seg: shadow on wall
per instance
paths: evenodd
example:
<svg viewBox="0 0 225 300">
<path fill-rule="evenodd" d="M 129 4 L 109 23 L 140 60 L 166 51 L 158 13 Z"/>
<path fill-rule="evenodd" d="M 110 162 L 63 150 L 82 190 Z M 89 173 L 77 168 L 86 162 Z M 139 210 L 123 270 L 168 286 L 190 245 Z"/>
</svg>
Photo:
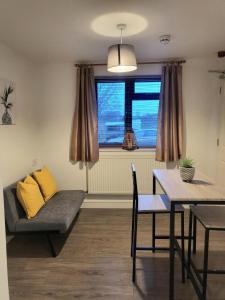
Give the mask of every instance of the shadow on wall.
<svg viewBox="0 0 225 300">
<path fill-rule="evenodd" d="M 79 164 L 79 169 L 82 170 L 88 168 L 86 169 L 91 170 L 96 163 L 86 162 L 75 162 L 70 160 L 70 163 L 73 165 Z"/>
<path fill-rule="evenodd" d="M 174 169 L 179 167 L 179 166 L 178 162 L 167 162 L 166 164 L 166 168 L 169 169 Z"/>
</svg>

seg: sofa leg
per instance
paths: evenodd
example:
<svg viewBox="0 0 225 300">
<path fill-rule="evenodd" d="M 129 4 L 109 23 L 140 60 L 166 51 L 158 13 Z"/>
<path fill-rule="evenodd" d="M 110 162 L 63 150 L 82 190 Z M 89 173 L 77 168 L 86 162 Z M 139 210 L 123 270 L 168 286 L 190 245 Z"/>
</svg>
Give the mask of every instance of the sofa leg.
<svg viewBox="0 0 225 300">
<path fill-rule="evenodd" d="M 50 248 L 53 258 L 54 257 L 58 256 L 56 254 L 56 252 L 54 248 L 54 247 L 50 234 L 47 234 L 47 238 Z"/>
</svg>

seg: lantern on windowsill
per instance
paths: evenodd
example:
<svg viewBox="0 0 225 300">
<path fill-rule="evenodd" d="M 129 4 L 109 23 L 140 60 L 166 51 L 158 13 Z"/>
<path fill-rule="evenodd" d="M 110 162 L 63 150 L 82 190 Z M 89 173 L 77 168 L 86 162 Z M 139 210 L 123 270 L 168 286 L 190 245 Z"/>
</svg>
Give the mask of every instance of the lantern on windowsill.
<svg viewBox="0 0 225 300">
<path fill-rule="evenodd" d="M 135 134 L 133 130 L 134 129 L 127 129 L 125 133 L 124 140 L 123 139 L 122 149 L 129 151 L 131 151 L 135 150 L 139 148 L 137 144 Z"/>
</svg>

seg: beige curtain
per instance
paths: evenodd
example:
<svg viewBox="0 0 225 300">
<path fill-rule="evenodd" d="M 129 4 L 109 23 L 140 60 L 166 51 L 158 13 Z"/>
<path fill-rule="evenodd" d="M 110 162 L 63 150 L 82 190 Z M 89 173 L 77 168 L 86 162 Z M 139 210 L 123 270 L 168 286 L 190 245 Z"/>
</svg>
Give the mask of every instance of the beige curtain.
<svg viewBox="0 0 225 300">
<path fill-rule="evenodd" d="M 78 162 L 76 161 L 87 162 L 94 162 L 98 161 L 99 157 L 98 133 L 97 108 L 95 85 L 94 74 L 93 68 L 86 65 L 82 65 L 77 68 L 76 100 L 76 103 L 73 121 L 71 141 L 70 157 L 71 161 Z"/>
<path fill-rule="evenodd" d="M 183 116 L 182 93 L 182 66 L 178 64 L 169 64 L 162 67 L 162 78 L 160 98 L 159 114 L 158 123 L 158 134 L 156 152 L 156 160 L 159 161 L 170 162 L 179 160 L 182 155 L 183 151 Z"/>
</svg>

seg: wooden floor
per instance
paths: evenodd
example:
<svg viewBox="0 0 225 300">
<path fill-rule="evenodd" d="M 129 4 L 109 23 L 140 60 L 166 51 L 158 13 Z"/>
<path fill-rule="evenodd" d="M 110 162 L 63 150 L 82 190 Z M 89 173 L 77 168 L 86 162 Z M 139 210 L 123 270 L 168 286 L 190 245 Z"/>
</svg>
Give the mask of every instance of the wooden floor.
<svg viewBox="0 0 225 300">
<path fill-rule="evenodd" d="M 115 300 L 136 299 L 150 299 L 159 300 L 168 299 L 168 276 L 169 268 L 167 252 L 153 254 L 149 252 L 139 252 L 137 263 L 137 284 L 133 285 L 131 279 L 132 262 L 130 256 L 130 210 L 100 209 L 83 209 L 77 222 L 58 257 L 53 259 L 50 254 L 47 242 L 44 237 L 17 237 L 8 244 L 8 269 L 11 300 L 18 299 L 40 299 L 44 300 L 55 299 L 111 299 Z M 185 300 L 193 300 L 197 298 L 190 282 L 182 284 L 180 278 L 180 263 L 177 257 L 176 262 L 176 299 Z M 214 275 L 209 277 L 209 300 L 225 300 L 225 275 Z M 210 256 L 212 264 L 225 265 L 224 251 L 225 247 L 224 234 L 212 235 L 211 244 L 218 250 Z M 140 226 L 139 243 L 150 244 L 151 236 L 151 216 L 140 216 Z M 168 232 L 168 217 L 161 215 L 158 219 L 158 230 L 163 234 Z M 202 247 L 202 231 L 201 231 L 198 245 L 200 251 Z M 61 243 L 57 239 L 56 244 Z"/>
</svg>

